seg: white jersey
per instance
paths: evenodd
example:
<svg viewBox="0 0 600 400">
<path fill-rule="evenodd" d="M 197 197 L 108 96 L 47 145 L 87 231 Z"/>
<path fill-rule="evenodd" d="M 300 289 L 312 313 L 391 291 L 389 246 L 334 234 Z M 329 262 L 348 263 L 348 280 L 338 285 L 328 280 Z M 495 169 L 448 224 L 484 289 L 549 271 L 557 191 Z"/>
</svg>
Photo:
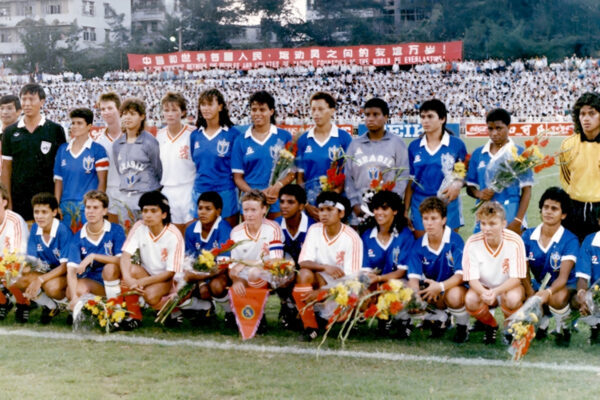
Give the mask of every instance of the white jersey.
<svg viewBox="0 0 600 400">
<path fill-rule="evenodd" d="M 166 127 L 159 130 L 157 134 L 156 138 L 159 143 L 160 153 L 160 159 L 162 164 L 163 170 L 161 182 L 162 186 L 182 186 L 180 185 L 190 186 L 190 194 L 196 175 L 196 166 L 192 159 L 190 148 L 190 136 L 195 128 L 185 124 L 178 134 L 173 138 L 169 135 Z"/>
<path fill-rule="evenodd" d="M 176 273 L 181 272 L 184 255 L 185 245 L 184 240 L 179 230 L 172 224 L 167 224 L 158 235 L 154 236 L 150 230 L 142 221 L 138 221 L 131 230 L 123 246 L 122 251 L 133 255 L 139 248 L 142 267 L 151 275 L 157 275 L 166 271 L 171 271 Z"/>
<path fill-rule="evenodd" d="M 4 220 L 0 225 L 0 254 L 1 256 L 6 248 L 10 252 L 18 253 L 24 255 L 27 253 L 27 248 L 29 232 L 27 225 L 20 215 L 10 210 L 6 210 Z"/>
<path fill-rule="evenodd" d="M 114 188 L 118 190 L 119 184 L 120 183 L 115 161 L 114 158 L 112 149 L 114 141 L 108 134 L 107 128 L 105 128 L 95 141 L 104 147 L 108 156 L 109 160 L 109 164 L 107 180 L 107 192 L 109 188 Z"/>
<path fill-rule="evenodd" d="M 462 261 L 463 277 L 464 281 L 475 280 L 479 280 L 483 286 L 490 288 L 494 288 L 499 286 L 510 278 L 517 278 L 522 279 L 526 277 L 527 269 L 527 264 L 524 243 L 519 235 L 505 228 L 502 233 L 502 242 L 496 250 L 492 251 L 487 244 L 481 232 L 473 235 L 468 239 L 465 245 Z"/>
<path fill-rule="evenodd" d="M 298 260 L 298 264 L 304 261 L 312 261 L 320 264 L 337 266 L 343 269 L 345 275 L 356 273 L 361 270 L 363 262 L 363 246 L 362 241 L 358 234 L 350 227 L 344 224 L 337 235 L 332 238 L 328 238 L 326 234 L 325 227 L 322 223 L 316 223 L 311 226 L 308 231 Z"/>
<path fill-rule="evenodd" d="M 239 245 L 231 251 L 231 258 L 250 261 L 258 261 L 264 258 L 283 258 L 283 234 L 280 226 L 275 222 L 270 220 L 264 219 L 259 231 L 254 237 L 248 231 L 246 223 L 239 224 L 231 230 L 230 238 L 237 243 L 245 239 L 247 241 Z"/>
</svg>

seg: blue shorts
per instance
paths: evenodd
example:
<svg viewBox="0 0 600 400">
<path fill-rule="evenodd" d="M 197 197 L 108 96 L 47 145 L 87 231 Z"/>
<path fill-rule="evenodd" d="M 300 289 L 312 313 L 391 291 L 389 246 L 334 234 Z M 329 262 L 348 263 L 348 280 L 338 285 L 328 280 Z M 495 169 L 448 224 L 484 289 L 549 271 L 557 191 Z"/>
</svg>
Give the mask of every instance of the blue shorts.
<svg viewBox="0 0 600 400">
<path fill-rule="evenodd" d="M 98 266 L 88 267 L 84 273 L 79 275 L 77 275 L 78 279 L 89 279 L 95 281 L 104 286 L 104 280 L 102 276 L 103 269 L 104 265 L 100 263 L 100 266 Z M 96 262 L 95 265 L 97 265 Z"/>
<path fill-rule="evenodd" d="M 567 290 L 576 290 L 576 278 L 573 274 L 572 278 L 570 275 L 566 285 Z M 539 291 L 541 283 L 537 281 L 533 276 L 531 280 L 531 285 L 535 292 Z M 546 286 L 547 289 L 551 286 L 555 279 L 551 279 Z"/>
<path fill-rule="evenodd" d="M 86 221 L 84 210 L 84 205 L 82 201 L 61 201 L 60 208 L 62 216 L 62 220 L 68 227 L 72 228 L 72 221 L 74 220 L 76 226 L 79 222 L 81 223 L 80 227 L 84 225 Z"/>
<path fill-rule="evenodd" d="M 217 192 L 220 196 L 223 202 L 223 208 L 221 212 L 221 217 L 226 218 L 235 215 L 239 213 L 241 207 L 238 206 L 238 191 L 239 190 L 235 189 L 228 190 Z M 197 207 L 198 199 L 202 192 L 198 192 L 194 189 L 192 193 L 193 210 L 192 214 L 196 218 L 198 218 L 197 211 Z"/>
<path fill-rule="evenodd" d="M 446 225 L 452 229 L 458 228 L 464 225 L 464 219 L 462 213 L 462 202 L 460 196 L 459 197 L 447 205 L 447 220 Z M 422 217 L 419 211 L 419 206 L 426 198 L 432 196 L 425 196 L 414 193 L 411 199 L 410 209 L 412 222 L 415 230 L 425 231 L 425 229 L 422 221 Z"/>
</svg>

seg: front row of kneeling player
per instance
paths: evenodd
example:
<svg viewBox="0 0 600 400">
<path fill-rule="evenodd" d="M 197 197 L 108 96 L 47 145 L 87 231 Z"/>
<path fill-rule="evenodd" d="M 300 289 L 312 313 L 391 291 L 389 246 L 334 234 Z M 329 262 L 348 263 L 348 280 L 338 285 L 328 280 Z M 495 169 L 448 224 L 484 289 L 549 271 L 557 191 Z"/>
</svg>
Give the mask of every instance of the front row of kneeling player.
<svg viewBox="0 0 600 400">
<path fill-rule="evenodd" d="M 482 229 L 464 244 L 459 235 L 446 226 L 446 206 L 436 197 L 426 199 L 420 206 L 426 234 L 415 241 L 404 219 L 401 198 L 392 192 L 382 191 L 373 196 L 370 206 L 374 218 L 361 237 L 343 222 L 351 210 L 348 201 L 338 193 L 324 192 L 317 199 L 320 222 L 316 223 L 303 212 L 305 194 L 298 185 L 287 185 L 280 192 L 283 216 L 278 223 L 265 219 L 268 209 L 264 195 L 258 191 L 247 192 L 241 199 L 244 222 L 233 229 L 220 216 L 222 201 L 217 193 L 207 191 L 198 198 L 198 220 L 186 228 L 185 239 L 170 222 L 170 209 L 167 199 L 159 192 L 148 192 L 138 200 L 143 217 L 132 228 L 127 238 L 121 226 L 107 222 L 108 197 L 100 191 L 89 191 L 84 198 L 86 225 L 75 235 L 57 219 L 58 205 L 53 195 L 41 193 L 32 198 L 35 222 L 27 241 L 27 226 L 18 215 L 6 209 L 6 191 L 0 187 L 1 240 L 9 251 L 22 252 L 26 246 L 28 255 L 34 256 L 50 266 L 49 272 L 28 272 L 0 293 L 0 319 L 4 319 L 13 306 L 9 300 L 12 294 L 16 302 L 16 321 L 27 322 L 32 301 L 42 306 L 41 323 L 48 323 L 60 311 L 57 303 L 64 302 L 71 310 L 82 296 L 89 293 L 110 298 L 124 294 L 130 315 L 120 328 L 128 330 L 138 327 L 142 317 L 140 303 L 159 310 L 176 287 L 175 280 L 198 282 L 198 288 L 165 323 L 176 325 L 187 312 L 201 322 L 213 313 L 215 303 L 224 308 L 226 326 L 236 326 L 227 295 L 228 287 L 242 297 L 247 286 L 266 287 L 267 283 L 253 270 L 242 272 L 246 266 L 265 258 L 279 258 L 289 253 L 298 266 L 296 280 L 276 289 L 281 301 L 280 317 L 285 328 L 299 324 L 298 309 L 320 288 L 345 275 L 367 272 L 373 288 L 390 279 L 406 279 L 408 284 L 429 307 L 423 322 L 431 327 L 431 337 L 440 337 L 453 319 L 455 327 L 454 342 L 465 342 L 468 337 L 470 315 L 483 330 L 485 343 L 495 343 L 498 325 L 491 309 L 500 306 L 505 318 L 515 312 L 529 296 L 536 294 L 542 298 L 546 315 L 540 325 L 537 338 L 547 335 L 549 316 L 555 317 L 558 344 L 568 344 L 570 339 L 569 315 L 572 305 L 585 311 L 585 291 L 600 275 L 597 260 L 600 253 L 600 233 L 590 235 L 580 248 L 576 236 L 560 225 L 569 207 L 569 197 L 559 188 L 549 188 L 539 201 L 542 223 L 520 236 L 507 230 L 503 206 L 494 202 L 483 203 L 475 214 Z M 231 239 L 241 244 L 226 255 L 243 262 L 231 266 L 229 270 L 208 277 L 182 270 L 185 253 L 196 257 L 203 249 L 210 250 Z M 387 336 L 395 326 L 399 339 L 408 337 L 413 327 L 410 314 L 401 311 L 394 321 L 381 321 L 379 332 Z M 306 338 L 315 338 L 320 325 L 303 318 Z M 540 283 L 546 274 L 551 274 L 547 288 L 539 291 Z M 598 342 L 599 325 L 592 327 L 592 342 Z"/>
</svg>

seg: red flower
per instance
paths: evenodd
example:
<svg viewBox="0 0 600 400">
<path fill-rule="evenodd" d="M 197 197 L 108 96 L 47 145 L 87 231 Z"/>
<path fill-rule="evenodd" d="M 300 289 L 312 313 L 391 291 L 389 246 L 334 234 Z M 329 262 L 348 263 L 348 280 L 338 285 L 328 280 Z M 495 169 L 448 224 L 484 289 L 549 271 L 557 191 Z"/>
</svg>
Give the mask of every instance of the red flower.
<svg viewBox="0 0 600 400">
<path fill-rule="evenodd" d="M 531 155 L 532 151 L 528 149 L 524 151 L 521 155 L 525 158 L 529 158 Z"/>
<path fill-rule="evenodd" d="M 92 300 L 88 300 L 87 304 L 90 306 L 94 306 L 98 303 L 96 301 Z"/>
<path fill-rule="evenodd" d="M 381 288 L 386 291 L 390 291 L 392 290 L 391 286 L 387 283 L 384 283 Z"/>
<path fill-rule="evenodd" d="M 372 304 L 364 313 L 364 317 L 368 319 L 369 318 L 371 318 L 376 315 L 377 311 L 377 307 L 376 304 Z"/>
<path fill-rule="evenodd" d="M 372 189 L 376 189 L 379 185 L 379 181 L 378 179 L 374 179 L 371 181 L 370 188 Z"/>
<path fill-rule="evenodd" d="M 469 169 L 468 168 L 471 157 L 471 154 L 467 153 L 465 157 L 464 163 L 465 165 L 465 170 Z"/>
<path fill-rule="evenodd" d="M 391 191 L 393 190 L 395 186 L 395 182 L 393 181 L 387 181 L 382 184 L 381 190 L 386 191 Z"/>
<path fill-rule="evenodd" d="M 549 139 L 547 138 L 543 139 L 543 140 L 539 142 L 539 146 L 541 147 L 545 147 L 549 142 Z"/>
<path fill-rule="evenodd" d="M 344 184 L 345 178 L 345 174 L 341 173 L 333 177 L 332 182 L 334 186 L 339 187 L 343 186 Z"/>
<path fill-rule="evenodd" d="M 530 147 L 533 143 L 533 141 L 531 140 L 526 140 L 524 143 L 526 147 Z"/>
<path fill-rule="evenodd" d="M 229 251 L 231 247 L 235 245 L 235 242 L 232 240 L 230 239 L 223 243 L 220 248 L 221 252 L 225 252 Z"/>
<path fill-rule="evenodd" d="M 390 304 L 390 310 L 389 310 L 392 315 L 395 315 L 403 309 L 403 307 L 402 303 L 398 301 L 395 301 Z"/>
<path fill-rule="evenodd" d="M 544 165 L 545 167 L 549 167 L 555 164 L 555 159 L 553 156 L 547 155 L 544 158 Z"/>
<path fill-rule="evenodd" d="M 354 307 L 357 303 L 358 301 L 358 297 L 356 295 L 352 294 L 353 295 L 350 295 L 348 300 L 348 304 L 350 307 Z"/>
</svg>

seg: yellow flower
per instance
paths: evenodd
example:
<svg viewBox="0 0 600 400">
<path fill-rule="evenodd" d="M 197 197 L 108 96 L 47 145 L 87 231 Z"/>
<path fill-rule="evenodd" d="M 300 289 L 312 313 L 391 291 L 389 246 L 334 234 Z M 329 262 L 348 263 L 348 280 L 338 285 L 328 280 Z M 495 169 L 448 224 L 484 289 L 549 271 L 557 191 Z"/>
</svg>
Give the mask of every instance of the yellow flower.
<svg viewBox="0 0 600 400">
<path fill-rule="evenodd" d="M 402 281 L 401 281 L 397 279 L 391 279 L 386 283 L 388 283 L 392 290 L 392 291 L 396 292 L 400 291 L 401 288 L 402 290 L 403 285 Z"/>
<path fill-rule="evenodd" d="M 123 302 L 121 305 L 121 307 L 125 308 L 126 306 L 126 302 Z"/>
<path fill-rule="evenodd" d="M 600 289 L 599 285 L 595 285 L 594 287 L 594 291 L 599 291 Z"/>
<path fill-rule="evenodd" d="M 466 167 L 464 163 L 465 162 L 459 161 L 454 164 L 454 173 L 457 177 L 462 178 L 464 178 L 466 175 Z"/>
<path fill-rule="evenodd" d="M 544 156 L 539 149 L 538 146 L 533 146 L 533 155 L 539 159 L 541 159 L 540 160 L 544 158 Z"/>
<path fill-rule="evenodd" d="M 359 294 L 360 291 L 362 287 L 362 284 L 356 280 L 351 280 L 346 282 L 347 287 L 348 287 L 353 294 Z"/>
<path fill-rule="evenodd" d="M 280 157 L 286 159 L 290 160 L 294 160 L 295 157 L 294 156 L 291 152 L 285 149 L 282 149 L 280 152 Z"/>
<path fill-rule="evenodd" d="M 536 323 L 538 322 L 538 318 L 536 314 L 534 313 L 530 313 L 530 317 L 533 322 Z"/>
<path fill-rule="evenodd" d="M 107 320 L 103 318 L 104 319 L 101 319 L 100 318 L 99 323 L 101 327 L 105 327 L 107 323 Z"/>
<path fill-rule="evenodd" d="M 92 307 L 91 310 L 92 310 L 92 314 L 94 315 L 98 315 L 99 313 L 99 309 L 96 307 Z"/>
<path fill-rule="evenodd" d="M 517 150 L 517 148 L 513 145 L 510 150 L 511 152 L 511 154 L 515 160 L 519 157 Z"/>
</svg>

